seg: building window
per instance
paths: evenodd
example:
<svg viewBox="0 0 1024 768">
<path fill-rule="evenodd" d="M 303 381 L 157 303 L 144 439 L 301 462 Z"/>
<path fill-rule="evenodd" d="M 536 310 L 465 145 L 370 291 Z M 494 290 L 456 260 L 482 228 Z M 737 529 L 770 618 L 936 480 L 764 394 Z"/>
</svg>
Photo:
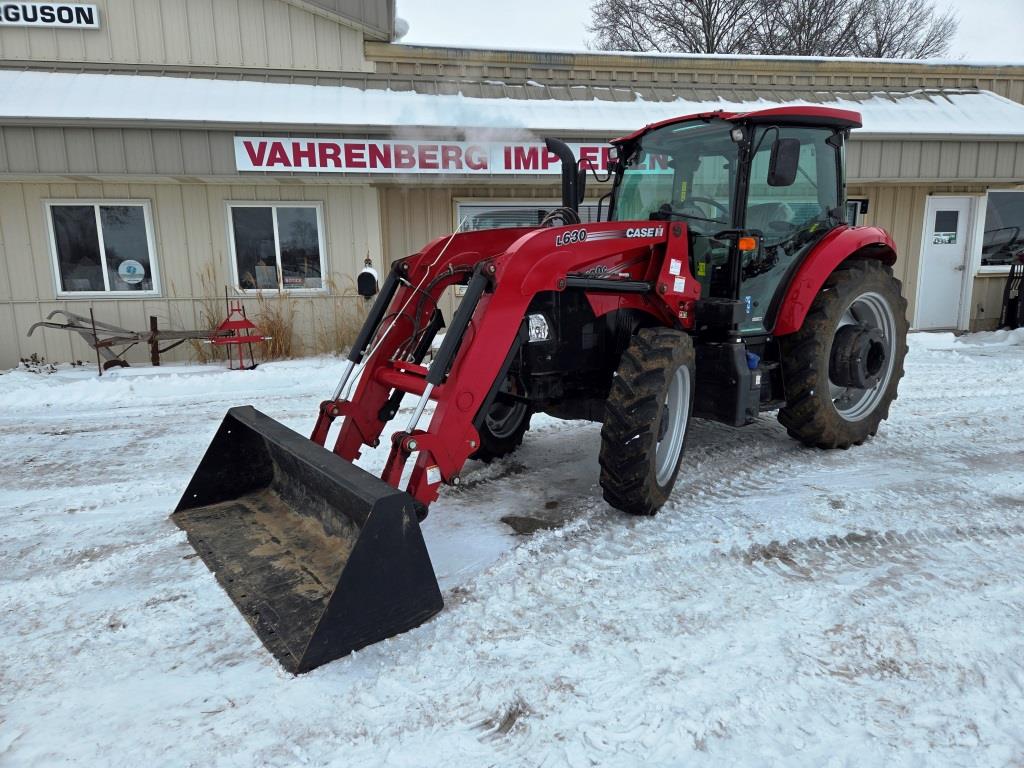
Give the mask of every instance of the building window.
<svg viewBox="0 0 1024 768">
<path fill-rule="evenodd" d="M 99 293 L 133 295 L 152 295 L 158 293 L 159 285 L 153 246 L 151 219 L 148 202 L 130 201 L 47 201 L 46 209 L 51 239 L 51 248 L 59 297 Z"/>
<path fill-rule="evenodd" d="M 538 227 L 547 215 L 562 205 L 558 202 L 543 201 L 533 202 L 500 202 L 468 201 L 458 203 L 456 213 L 458 221 L 462 223 L 461 231 L 472 231 L 496 228 L 527 227 Z M 598 205 L 594 203 L 586 203 L 579 206 L 579 212 L 582 223 L 590 223 L 598 221 Z M 608 209 L 606 203 L 601 214 L 606 218 Z"/>
<path fill-rule="evenodd" d="M 325 286 L 321 208 L 319 204 L 284 203 L 280 204 L 255 204 L 229 203 L 229 228 L 237 286 L 244 290 L 323 290 Z"/>
<path fill-rule="evenodd" d="M 1024 257 L 1024 191 L 993 191 L 988 194 L 982 244 L 981 265 L 998 267 L 1008 265 L 1018 258 Z"/>
<path fill-rule="evenodd" d="M 864 198 L 849 198 L 846 203 L 847 223 L 851 226 L 862 226 L 864 218 L 868 211 L 868 200 Z"/>
</svg>

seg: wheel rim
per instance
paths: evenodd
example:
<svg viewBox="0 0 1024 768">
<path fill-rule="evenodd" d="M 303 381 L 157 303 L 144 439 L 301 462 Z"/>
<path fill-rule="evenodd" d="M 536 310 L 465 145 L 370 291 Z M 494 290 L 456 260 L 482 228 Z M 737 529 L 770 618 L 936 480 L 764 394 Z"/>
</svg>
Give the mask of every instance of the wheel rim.
<svg viewBox="0 0 1024 768">
<path fill-rule="evenodd" d="M 893 352 L 895 348 L 896 324 L 893 312 L 888 302 L 882 295 L 875 292 L 867 292 L 853 299 L 844 311 L 836 328 L 836 334 L 846 325 L 858 325 L 881 334 L 880 344 L 884 353 L 884 361 L 875 385 L 865 388 L 841 385 L 829 377 L 830 396 L 838 415 L 846 421 L 855 422 L 867 418 L 884 398 L 890 382 L 895 362 Z M 829 359 L 833 356 L 830 344 Z"/>
<path fill-rule="evenodd" d="M 662 422 L 660 431 L 661 435 L 656 448 L 656 480 L 659 486 L 665 486 L 671 479 L 678 465 L 686 430 L 690 404 L 690 377 L 688 368 L 680 365 L 671 378 L 663 407 Z"/>
<path fill-rule="evenodd" d="M 492 436 L 498 439 L 505 439 L 513 434 L 525 416 L 527 409 L 527 404 L 518 401 L 510 404 L 495 402 L 485 417 L 485 424 Z"/>
</svg>

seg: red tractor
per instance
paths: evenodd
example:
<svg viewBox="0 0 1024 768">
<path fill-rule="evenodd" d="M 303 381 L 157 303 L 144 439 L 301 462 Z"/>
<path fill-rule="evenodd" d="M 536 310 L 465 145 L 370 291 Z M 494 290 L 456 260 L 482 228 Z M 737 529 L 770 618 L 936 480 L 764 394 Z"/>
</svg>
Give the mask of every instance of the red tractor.
<svg viewBox="0 0 1024 768">
<path fill-rule="evenodd" d="M 456 233 L 394 263 L 351 351 L 336 391 L 322 405 L 311 439 L 306 439 L 248 406 L 230 410 L 175 512 L 175 520 L 270 650 L 289 670 L 300 672 L 417 625 L 442 609 L 442 599 L 418 525 L 445 485 L 457 485 L 467 459 L 493 460 L 517 449 L 534 413 L 601 422 L 600 483 L 607 503 L 632 515 L 652 515 L 668 500 L 677 478 L 691 416 L 741 427 L 772 410 L 794 439 L 820 448 L 848 448 L 874 435 L 896 395 L 906 350 L 906 303 L 891 268 L 897 257 L 891 237 L 879 227 L 852 227 L 846 222 L 844 144 L 861 119 L 856 112 L 802 105 L 737 114 L 718 111 L 664 121 L 612 142 L 609 193 L 602 198 L 597 222 L 582 223 L 578 212 L 587 176 L 564 143 L 549 139 L 547 148 L 561 159 L 563 201 L 539 226 Z M 364 446 L 375 446 L 407 397 L 411 406 L 390 438 L 390 454 L 380 479 L 354 465 Z M 438 306 L 444 290 L 463 285 L 466 292 L 447 327 Z M 427 367 L 423 363 L 441 329 L 444 337 Z"/>
</svg>

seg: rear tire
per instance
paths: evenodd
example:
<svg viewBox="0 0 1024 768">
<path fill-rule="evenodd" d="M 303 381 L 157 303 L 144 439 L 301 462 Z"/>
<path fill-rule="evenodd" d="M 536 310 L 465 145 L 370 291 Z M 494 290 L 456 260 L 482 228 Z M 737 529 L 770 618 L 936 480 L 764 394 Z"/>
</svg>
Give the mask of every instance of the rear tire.
<svg viewBox="0 0 1024 768">
<path fill-rule="evenodd" d="M 606 403 L 600 458 L 601 473 L 600 478 L 604 499 L 612 506 L 631 515 L 653 516 L 669 497 L 679 472 L 687 430 L 693 406 L 694 364 L 695 358 L 692 340 L 688 334 L 665 328 L 647 328 L 639 331 L 623 354 Z"/>
<path fill-rule="evenodd" d="M 798 332 L 780 339 L 787 405 L 779 411 L 778 418 L 791 436 L 807 445 L 822 448 L 845 448 L 862 443 L 877 432 L 880 422 L 887 418 L 891 403 L 896 399 L 898 384 L 904 373 L 904 359 L 907 352 L 906 300 L 902 296 L 900 282 L 894 278 L 890 268 L 875 260 L 855 259 L 840 265 L 827 280 Z M 858 383 L 849 383 L 851 366 L 858 369 L 853 378 L 861 377 Z M 859 333 L 864 339 L 863 343 L 856 340 Z"/>
</svg>

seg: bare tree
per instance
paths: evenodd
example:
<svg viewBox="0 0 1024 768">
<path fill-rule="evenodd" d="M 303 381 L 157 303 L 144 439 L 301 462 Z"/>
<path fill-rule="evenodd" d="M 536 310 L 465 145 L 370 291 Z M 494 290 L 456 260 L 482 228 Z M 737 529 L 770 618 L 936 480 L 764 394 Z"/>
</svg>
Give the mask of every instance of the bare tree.
<svg viewBox="0 0 1024 768">
<path fill-rule="evenodd" d="M 864 30 L 857 37 L 855 55 L 879 58 L 926 58 L 946 55 L 959 27 L 959 21 L 952 8 L 940 13 L 932 0 L 867 0 L 867 23 Z"/>
<path fill-rule="evenodd" d="M 769 54 L 807 56 L 862 56 L 892 58 L 922 58 L 946 54 L 959 25 L 953 11 L 937 12 L 934 0 L 596 0 L 592 6 L 593 19 L 590 27 L 596 48 L 607 50 Z"/>
<path fill-rule="evenodd" d="M 764 54 L 804 56 L 853 56 L 857 45 L 857 37 L 864 25 L 868 14 L 868 7 L 865 0 L 776 0 L 761 3 L 757 23 L 752 31 L 757 40 L 757 52 Z"/>
<path fill-rule="evenodd" d="M 647 4 L 638 0 L 599 0 L 592 5 L 591 11 L 593 16 L 589 31 L 595 35 L 593 42 L 594 47 L 601 50 L 610 50 L 643 52 L 672 50 L 669 46 L 669 41 L 661 36 L 661 31 L 654 28 L 647 16 Z"/>
<path fill-rule="evenodd" d="M 761 0 L 597 0 L 592 7 L 593 21 L 590 30 L 595 36 L 596 48 L 607 50 L 652 51 L 674 51 L 704 53 L 740 53 L 753 52 L 749 30 L 756 20 Z"/>
</svg>

